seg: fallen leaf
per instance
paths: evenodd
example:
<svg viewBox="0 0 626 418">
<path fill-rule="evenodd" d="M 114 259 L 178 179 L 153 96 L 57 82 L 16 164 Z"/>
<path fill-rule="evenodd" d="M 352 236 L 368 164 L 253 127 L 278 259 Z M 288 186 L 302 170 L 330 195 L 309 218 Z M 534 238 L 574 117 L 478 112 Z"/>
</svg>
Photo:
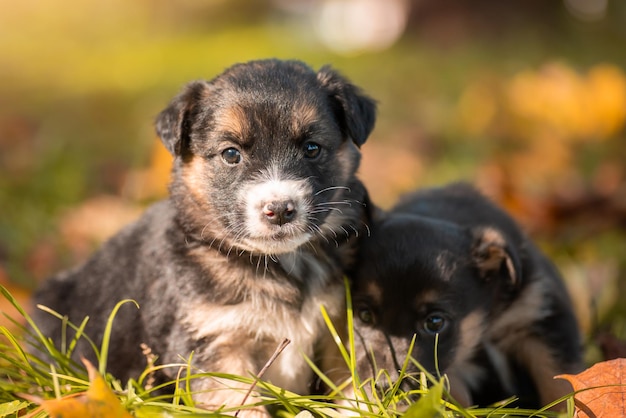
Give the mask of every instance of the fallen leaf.
<svg viewBox="0 0 626 418">
<path fill-rule="evenodd" d="M 26 402 L 15 400 L 17 401 L 12 401 L 0 404 L 0 417 L 16 416 L 20 416 L 19 413 L 27 408 L 30 403 Z"/>
<path fill-rule="evenodd" d="M 576 375 L 563 374 L 555 377 L 569 381 L 576 392 L 575 397 L 576 417 L 581 418 L 622 417 L 626 416 L 626 359 L 622 358 L 599 363 Z"/>
<path fill-rule="evenodd" d="M 87 417 L 92 418 L 133 418 L 122 406 L 119 399 L 111 390 L 92 364 L 86 360 L 83 360 L 89 374 L 90 386 L 88 390 L 84 393 L 63 398 L 44 401 L 42 404 L 43 409 L 53 418 L 83 418 Z"/>
</svg>

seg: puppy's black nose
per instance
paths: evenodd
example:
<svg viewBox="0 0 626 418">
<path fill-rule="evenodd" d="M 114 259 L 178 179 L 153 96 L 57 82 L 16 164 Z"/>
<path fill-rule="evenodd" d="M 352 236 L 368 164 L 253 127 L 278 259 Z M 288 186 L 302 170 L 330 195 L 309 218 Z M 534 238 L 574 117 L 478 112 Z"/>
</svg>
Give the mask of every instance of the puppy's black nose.
<svg viewBox="0 0 626 418">
<path fill-rule="evenodd" d="M 282 201 L 273 201 L 266 204 L 263 208 L 263 213 L 268 221 L 272 224 L 281 226 L 283 224 L 291 222 L 295 217 L 296 213 L 295 204 L 290 200 L 286 200 Z"/>
</svg>

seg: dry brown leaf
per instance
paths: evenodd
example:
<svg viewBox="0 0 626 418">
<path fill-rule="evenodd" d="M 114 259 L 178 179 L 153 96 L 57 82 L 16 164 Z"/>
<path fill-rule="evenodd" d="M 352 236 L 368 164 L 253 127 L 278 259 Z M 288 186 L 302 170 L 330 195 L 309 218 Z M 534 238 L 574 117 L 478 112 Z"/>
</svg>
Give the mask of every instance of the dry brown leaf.
<svg viewBox="0 0 626 418">
<path fill-rule="evenodd" d="M 560 375 L 555 377 L 570 381 L 575 391 L 582 391 L 575 394 L 576 417 L 583 418 L 613 418 L 626 416 L 626 359 L 622 358 L 599 363 L 576 375 Z"/>
</svg>

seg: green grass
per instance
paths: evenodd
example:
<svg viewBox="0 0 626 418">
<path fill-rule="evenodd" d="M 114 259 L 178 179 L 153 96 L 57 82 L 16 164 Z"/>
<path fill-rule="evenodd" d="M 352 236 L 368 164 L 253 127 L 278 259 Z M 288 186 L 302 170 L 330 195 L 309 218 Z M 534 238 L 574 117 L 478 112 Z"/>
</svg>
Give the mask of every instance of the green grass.
<svg viewBox="0 0 626 418">
<path fill-rule="evenodd" d="M 221 373 L 199 373 L 190 365 L 193 355 L 177 364 L 157 365 L 149 364 L 142 375 L 127 382 L 121 382 L 106 372 L 108 350 L 114 315 L 122 304 L 135 302 L 127 300 L 119 302 L 110 316 L 102 343 L 99 347 L 82 332 L 88 319 L 77 325 L 50 310 L 67 327 L 76 331 L 76 336 L 61 347 L 57 347 L 37 329 L 29 316 L 4 287 L 0 286 L 0 292 L 21 314 L 28 327 L 20 325 L 23 321 L 11 319 L 18 331 L 13 333 L 6 327 L 0 327 L 0 417 L 28 416 L 35 418 L 48 416 L 39 405 L 43 400 L 56 399 L 85 392 L 91 386 L 85 367 L 72 360 L 71 355 L 79 339 L 86 339 L 92 347 L 98 360 L 96 367 L 123 407 L 135 417 L 187 417 L 232 416 L 238 409 L 261 405 L 278 407 L 281 417 L 341 417 L 349 413 L 367 417 L 510 417 L 559 417 L 556 413 L 544 410 L 535 411 L 511 408 L 512 398 L 488 408 L 464 408 L 449 399 L 446 376 L 433 376 L 410 358 L 406 358 L 399 377 L 415 379 L 417 389 L 407 392 L 402 390 L 398 381 L 382 394 L 374 390 L 374 379 L 363 379 L 356 373 L 354 338 L 351 301 L 348 295 L 348 341 L 342 341 L 322 307 L 322 312 L 347 365 L 351 369 L 352 379 L 338 386 L 320 372 L 308 358 L 309 364 L 331 391 L 329 396 L 302 396 L 272 385 L 255 376 L 238 376 Z M 206 376 L 216 377 L 239 384 L 243 383 L 260 394 L 256 403 L 242 407 L 223 408 L 218 411 L 209 411 L 195 407 L 190 382 Z M 166 383 L 176 388 L 174 395 L 166 397 L 155 393 L 163 386 L 152 387 L 149 383 L 151 374 L 158 368 L 174 368 L 179 371 L 177 380 Z M 423 371 L 416 375 L 408 375 L 406 371 L 412 361 Z M 36 355 L 25 349 L 27 340 L 32 340 L 41 354 Z M 356 396 L 348 400 L 341 394 L 350 386 Z M 387 372 L 381 369 L 375 379 L 389 379 Z M 566 416 L 572 416 L 573 402 L 570 395 L 568 402 L 569 411 Z"/>
</svg>

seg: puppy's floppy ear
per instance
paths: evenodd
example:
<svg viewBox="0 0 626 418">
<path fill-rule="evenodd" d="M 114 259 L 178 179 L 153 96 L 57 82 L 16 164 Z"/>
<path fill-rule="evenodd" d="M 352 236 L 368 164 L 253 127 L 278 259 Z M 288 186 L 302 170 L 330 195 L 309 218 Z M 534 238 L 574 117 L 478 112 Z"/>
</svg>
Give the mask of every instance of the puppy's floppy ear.
<svg viewBox="0 0 626 418">
<path fill-rule="evenodd" d="M 209 89 L 209 84 L 203 81 L 195 81 L 188 84 L 168 105 L 156 118 L 155 127 L 157 132 L 165 146 L 172 155 L 176 156 L 181 155 L 188 145 L 191 125 L 197 104 L 202 98 L 207 96 Z"/>
<path fill-rule="evenodd" d="M 364 143 L 374 127 L 376 116 L 376 105 L 375 101 L 367 96 L 357 87 L 352 84 L 346 79 L 328 66 L 323 66 L 317 74 L 317 78 L 328 91 L 330 97 L 336 104 L 336 111 L 339 123 L 341 128 L 355 143 L 359 147 Z"/>
<path fill-rule="evenodd" d="M 518 285 L 522 277 L 521 264 L 517 253 L 511 249 L 502 233 L 496 229 L 489 227 L 480 227 L 472 230 L 473 239 L 472 252 L 472 260 L 482 278 L 489 279 L 495 276 L 505 276 L 512 285 Z"/>
</svg>

